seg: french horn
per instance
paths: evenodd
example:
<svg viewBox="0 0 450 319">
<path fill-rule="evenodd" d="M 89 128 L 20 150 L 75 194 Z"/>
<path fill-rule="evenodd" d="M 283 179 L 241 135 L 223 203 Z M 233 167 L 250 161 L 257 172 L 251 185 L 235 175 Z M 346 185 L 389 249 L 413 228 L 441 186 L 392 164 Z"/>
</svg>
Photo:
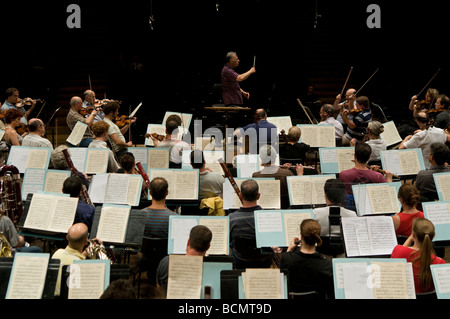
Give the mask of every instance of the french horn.
<svg viewBox="0 0 450 319">
<path fill-rule="evenodd" d="M 3 233 L 4 232 L 0 232 L 0 257 L 12 257 L 12 252 L 11 247 L 6 237 Z"/>
</svg>

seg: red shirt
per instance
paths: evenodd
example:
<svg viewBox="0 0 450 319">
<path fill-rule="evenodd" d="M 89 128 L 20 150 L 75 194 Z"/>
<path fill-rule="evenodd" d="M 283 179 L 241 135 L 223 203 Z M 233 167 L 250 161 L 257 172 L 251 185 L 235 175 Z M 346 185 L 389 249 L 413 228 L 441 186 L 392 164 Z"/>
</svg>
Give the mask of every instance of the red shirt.
<svg viewBox="0 0 450 319">
<path fill-rule="evenodd" d="M 412 224 L 414 219 L 419 218 L 424 218 L 424 213 L 421 211 L 418 212 L 413 214 L 406 214 L 401 212 L 397 214 L 400 219 L 400 222 L 399 227 L 396 231 L 396 234 L 400 236 L 405 236 L 409 237 L 411 235 L 412 229 Z"/>
<path fill-rule="evenodd" d="M 341 171 L 339 175 L 339 179 L 343 182 L 345 186 L 346 194 L 352 195 L 353 193 L 352 189 L 352 185 L 362 184 L 377 183 L 383 183 L 387 182 L 384 176 L 380 173 L 370 169 L 365 170 L 353 168 L 351 169 Z"/>
<path fill-rule="evenodd" d="M 236 79 L 239 74 L 233 70 L 229 65 L 225 65 L 222 70 L 221 74 L 222 90 L 222 96 L 223 102 L 226 106 L 229 105 L 243 105 L 243 99 L 239 83 Z"/>
<path fill-rule="evenodd" d="M 415 288 L 415 293 L 421 293 L 426 292 L 433 291 L 436 290 L 432 281 L 431 284 L 427 289 L 422 289 L 419 278 L 420 268 L 420 260 L 419 260 L 412 264 L 414 280 Z M 405 258 L 410 263 L 416 254 L 416 251 L 410 248 L 401 245 L 397 245 L 394 249 L 391 255 L 391 258 Z M 431 264 L 445 264 L 444 260 L 432 254 Z M 411 257 L 411 253 L 413 253 L 412 255 Z"/>
</svg>

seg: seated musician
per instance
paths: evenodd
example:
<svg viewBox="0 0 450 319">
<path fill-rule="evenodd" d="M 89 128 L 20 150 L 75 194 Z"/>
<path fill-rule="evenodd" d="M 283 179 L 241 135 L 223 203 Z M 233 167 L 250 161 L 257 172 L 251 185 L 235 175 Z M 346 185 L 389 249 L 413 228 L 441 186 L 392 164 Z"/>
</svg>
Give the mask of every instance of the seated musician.
<svg viewBox="0 0 450 319">
<path fill-rule="evenodd" d="M 376 165 L 381 166 L 381 151 L 385 151 L 387 148 L 387 144 L 380 136 L 384 131 L 384 127 L 381 122 L 377 121 L 370 121 L 367 128 L 366 133 L 365 142 L 371 146 L 372 152 L 368 164 L 371 165 Z M 351 140 L 350 146 L 355 146 L 357 142 L 356 138 Z"/>
<path fill-rule="evenodd" d="M 250 153 L 256 153 L 261 145 L 277 143 L 278 139 L 277 132 L 277 128 L 274 124 L 267 121 L 267 112 L 263 109 L 257 109 L 255 112 L 255 117 L 254 122 L 247 125 L 242 128 L 238 128 L 234 131 L 233 135 L 238 138 L 248 135 L 250 137 L 255 133 L 256 141 L 256 145 L 250 144 Z M 250 139 L 250 143 L 254 143 L 251 138 Z"/>
<path fill-rule="evenodd" d="M 221 174 L 212 172 L 211 170 L 206 167 L 206 163 L 204 157 L 203 150 L 193 150 L 190 155 L 190 161 L 192 168 L 199 170 L 199 194 L 198 196 L 200 200 L 211 197 L 222 197 L 223 189 L 224 178 Z"/>
<path fill-rule="evenodd" d="M 428 88 L 425 96 L 425 100 L 424 101 L 420 101 L 416 100 L 418 99 L 417 95 L 412 96 L 409 105 L 409 110 L 413 111 L 413 116 L 415 116 L 417 112 L 422 111 L 428 111 L 435 108 L 434 104 L 436 103 L 436 102 L 439 95 L 439 91 L 436 89 L 432 88 Z"/>
<path fill-rule="evenodd" d="M 22 146 L 51 148 L 53 150 L 53 145 L 49 140 L 45 138 L 45 125 L 41 119 L 34 118 L 30 120 L 28 126 L 29 130 L 29 134 L 24 137 L 22 144 Z"/>
<path fill-rule="evenodd" d="M 86 90 L 83 94 L 84 99 L 83 102 L 82 107 L 86 109 L 89 108 L 95 108 L 95 104 L 96 98 L 95 92 L 92 90 Z M 98 112 L 95 116 L 94 119 L 94 123 L 101 121 L 104 119 L 104 114 L 102 110 L 98 110 Z M 88 114 L 85 115 L 88 116 Z"/>
<path fill-rule="evenodd" d="M 182 160 L 182 150 L 191 150 L 191 146 L 184 141 L 178 139 L 179 125 L 177 121 L 173 120 L 167 120 L 165 125 L 166 127 L 166 135 L 163 141 L 159 141 L 158 139 L 153 136 L 150 136 L 153 142 L 155 147 L 165 148 L 169 148 L 169 168 L 181 168 Z"/>
<path fill-rule="evenodd" d="M 379 183 L 392 182 L 392 173 L 388 171 L 384 171 L 386 177 L 382 174 L 371 169 L 367 165 L 372 152 L 369 144 L 361 142 L 356 144 L 354 158 L 355 166 L 350 169 L 341 171 L 338 178 L 344 183 L 347 197 L 347 208 L 351 210 L 355 210 L 355 207 L 353 195 L 352 185 L 359 184 Z"/>
<path fill-rule="evenodd" d="M 292 126 L 288 131 L 286 138 L 286 143 L 281 143 L 279 146 L 279 150 L 280 164 L 283 165 L 289 163 L 292 165 L 301 164 L 305 164 L 306 155 L 311 149 L 309 145 L 302 142 L 298 143 L 301 136 L 301 129 L 297 126 Z"/>
<path fill-rule="evenodd" d="M 364 96 L 360 96 L 356 98 L 353 96 L 349 98 L 349 103 L 351 106 L 355 100 L 356 106 L 359 111 L 352 119 L 348 116 L 352 112 L 344 108 L 341 111 L 342 119 L 347 125 L 347 129 L 345 134 L 342 139 L 342 145 L 350 145 L 350 141 L 354 138 L 359 141 L 362 141 L 368 125 L 372 118 L 372 116 L 369 99 Z"/>
<path fill-rule="evenodd" d="M 22 116 L 20 122 L 24 125 L 28 125 L 27 120 L 30 115 L 34 109 L 36 105 L 36 101 L 35 100 L 31 100 L 31 106 L 27 111 L 23 105 L 23 103 L 19 103 L 24 101 L 19 98 L 19 90 L 16 88 L 8 88 L 5 93 L 6 97 L 6 99 L 1 107 L 1 111 L 5 111 L 9 109 L 15 109 L 21 112 Z"/>
<path fill-rule="evenodd" d="M 120 169 L 119 165 L 116 160 L 113 152 L 109 148 L 107 144 L 108 139 L 108 135 L 109 125 L 106 121 L 98 121 L 93 124 L 91 128 L 92 132 L 95 137 L 93 141 L 89 144 L 88 148 L 107 148 L 109 153 L 108 162 L 108 167 L 107 172 L 111 173 L 115 173 Z"/>
<path fill-rule="evenodd" d="M 136 168 L 136 164 L 134 154 L 130 152 L 124 152 L 119 156 L 118 163 L 119 167 L 120 167 L 117 171 L 117 173 L 129 174 L 133 174 L 140 175 L 139 171 Z M 143 182 L 142 185 L 140 202 L 141 204 L 148 200 L 148 190 L 147 183 Z"/>
<path fill-rule="evenodd" d="M 330 104 L 325 104 L 321 107 L 320 111 L 320 115 L 321 121 L 317 124 L 322 125 L 331 125 L 335 126 L 335 133 L 336 145 L 340 145 L 342 142 L 342 138 L 344 134 L 344 129 L 341 122 L 340 122 L 334 118 L 334 107 Z"/>
<path fill-rule="evenodd" d="M 31 246 L 27 244 L 23 236 L 18 234 L 16 227 L 11 219 L 7 215 L 0 212 L 0 233 L 3 233 L 12 251 L 21 252 L 32 252 L 41 253 L 42 249 L 37 246 Z"/>
<path fill-rule="evenodd" d="M 78 146 L 81 147 L 88 147 L 94 138 L 94 136 L 90 128 L 93 123 L 94 119 L 98 112 L 98 109 L 93 109 L 89 116 L 85 118 L 80 112 L 82 108 L 82 99 L 77 96 L 73 96 L 70 101 L 70 108 L 66 118 L 66 122 L 68 127 L 72 131 L 77 123 L 80 122 L 84 123 L 88 125 L 81 141 Z M 68 143 L 68 146 L 75 147 L 75 146 Z"/>
<path fill-rule="evenodd" d="M 23 113 L 15 108 L 7 110 L 4 118 L 5 128 L 5 133 L 2 140 L 5 142 L 8 147 L 15 146 L 21 146 L 23 139 L 23 137 L 16 132 L 16 127 L 20 125 Z"/>
<path fill-rule="evenodd" d="M 449 113 L 450 99 L 447 95 L 442 94 L 438 96 L 435 106 L 435 111 L 437 112 L 431 112 L 428 114 L 434 114 L 434 121 L 433 125 L 444 130 L 447 129 L 450 124 L 450 115 Z"/>
</svg>

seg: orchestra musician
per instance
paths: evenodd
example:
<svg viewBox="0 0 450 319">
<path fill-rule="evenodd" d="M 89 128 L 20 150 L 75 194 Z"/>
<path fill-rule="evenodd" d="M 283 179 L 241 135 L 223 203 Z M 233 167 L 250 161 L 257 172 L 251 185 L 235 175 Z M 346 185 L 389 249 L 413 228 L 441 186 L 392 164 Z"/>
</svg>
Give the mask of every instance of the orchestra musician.
<svg viewBox="0 0 450 319">
<path fill-rule="evenodd" d="M 348 110 L 343 107 L 341 110 L 341 115 L 343 120 L 347 126 L 347 129 L 342 139 L 342 145 L 350 145 L 350 141 L 354 138 L 359 141 L 362 141 L 367 129 L 368 124 L 371 120 L 372 116 L 369 99 L 365 96 L 360 96 L 356 98 L 353 94 L 349 99 L 348 103 L 351 105 L 355 104 L 358 111 L 352 118 L 348 115 L 354 112 L 354 110 Z"/>
<path fill-rule="evenodd" d="M 70 108 L 66 118 L 66 122 L 68 127 L 72 131 L 78 121 L 87 124 L 88 126 L 80 143 L 78 146 L 81 147 L 88 147 L 91 142 L 93 141 L 94 137 L 90 127 L 94 121 L 94 117 L 97 115 L 98 111 L 97 109 L 93 109 L 91 113 L 90 113 L 88 117 L 84 117 L 80 112 L 82 108 L 82 99 L 77 96 L 73 96 L 70 101 Z M 70 145 L 71 147 L 75 147 L 74 145 Z"/>
<path fill-rule="evenodd" d="M 426 93 L 424 101 L 418 101 L 418 96 L 416 95 L 412 96 L 411 99 L 409 106 L 409 110 L 411 110 L 415 113 L 421 110 L 423 110 L 427 111 L 433 109 L 438 96 L 439 96 L 439 92 L 438 90 L 433 88 L 429 88 Z"/>
<path fill-rule="evenodd" d="M 343 108 L 348 110 L 355 109 L 356 109 L 356 105 L 353 101 L 353 105 L 349 103 L 349 99 L 355 96 L 356 91 L 354 88 L 350 88 L 346 91 L 345 96 L 346 100 L 344 102 L 340 103 L 341 98 L 341 94 L 337 95 L 333 105 L 335 111 L 339 111 Z M 341 123 L 343 127 L 345 132 L 347 125 L 343 119 L 341 113 L 342 112 L 339 112 L 336 119 Z M 352 119 L 353 115 L 349 114 L 347 118 Z"/>
<path fill-rule="evenodd" d="M 428 111 L 428 114 L 432 117 L 434 117 L 434 120 L 433 125 L 439 128 L 443 129 L 447 129 L 447 128 L 450 124 L 450 120 L 449 109 L 450 101 L 449 97 L 444 94 L 442 94 L 438 96 L 438 97 L 435 104 L 435 109 L 433 110 Z"/>
<path fill-rule="evenodd" d="M 334 112 L 335 110 L 332 104 L 324 104 L 321 108 L 319 113 L 320 117 L 320 122 L 317 124 L 322 125 L 330 125 L 330 124 L 335 126 L 335 133 L 336 145 L 338 145 L 342 143 L 342 138 L 344 134 L 344 129 L 342 123 L 338 121 L 338 120 L 334 118 Z"/>
<path fill-rule="evenodd" d="M 28 118 L 35 107 L 37 102 L 36 100 L 31 100 L 31 106 L 27 111 L 21 103 L 18 103 L 22 100 L 20 100 L 19 90 L 16 88 L 8 88 L 5 93 L 6 97 L 6 99 L 1 107 L 1 110 L 4 111 L 10 109 L 18 109 L 23 115 L 20 121 L 22 124 L 27 125 L 28 123 Z"/>
<path fill-rule="evenodd" d="M 20 125 L 22 117 L 23 117 L 23 113 L 16 108 L 8 109 L 5 114 L 4 120 L 5 126 L 5 133 L 2 140 L 5 142 L 8 147 L 15 146 L 21 146 L 23 139 L 21 135 L 16 132 L 16 127 Z"/>
<path fill-rule="evenodd" d="M 96 96 L 94 91 L 92 90 L 87 90 L 83 93 L 84 99 L 82 106 L 84 109 L 91 108 L 95 108 L 96 104 Z M 104 116 L 103 112 L 100 108 L 94 118 L 94 123 L 103 120 Z M 90 115 L 86 114 L 86 117 Z"/>
</svg>

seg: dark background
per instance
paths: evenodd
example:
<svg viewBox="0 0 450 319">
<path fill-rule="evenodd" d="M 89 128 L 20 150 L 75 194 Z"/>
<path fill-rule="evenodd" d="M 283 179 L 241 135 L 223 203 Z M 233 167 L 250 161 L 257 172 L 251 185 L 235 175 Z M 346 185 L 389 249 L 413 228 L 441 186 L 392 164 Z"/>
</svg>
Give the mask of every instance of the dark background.
<svg viewBox="0 0 450 319">
<path fill-rule="evenodd" d="M 166 110 L 193 113 L 195 118 L 212 119 L 212 115 L 202 108 L 218 102 L 212 90 L 214 83 L 220 83 L 220 74 L 226 52 L 236 50 L 241 62 L 236 72 L 243 73 L 251 67 L 255 55 L 257 72 L 240 85 L 252 95 L 246 106 L 268 108 L 271 116 L 286 115 L 302 117 L 295 98 L 302 97 L 309 81 L 322 82 L 321 90 L 315 90 L 323 100 L 332 99 L 340 92 L 351 66 L 353 70 L 347 87 L 359 88 L 375 70 L 380 69 L 360 93 L 381 106 L 388 117 L 399 123 L 411 114 L 407 109 L 411 96 L 420 92 L 440 67 L 440 72 L 428 87 L 434 87 L 444 94 L 448 93 L 448 24 L 444 2 L 432 0 L 424 2 L 364 0 L 354 1 L 312 0 L 293 1 L 259 0 L 203 0 L 189 1 L 174 0 L 130 1 L 12 1 L 0 4 L 3 41 L 1 48 L 0 91 L 10 87 L 19 87 L 21 97 L 43 98 L 49 103 L 42 117 L 50 116 L 56 107 L 68 108 L 69 97 L 64 96 L 68 86 L 75 88 L 71 95 L 81 95 L 84 90 L 89 88 L 89 78 L 98 98 L 108 97 L 121 100 L 125 111 L 138 105 L 142 101 L 143 105 L 137 114 L 138 127 L 145 130 L 147 123 L 160 123 Z M 366 24 L 367 6 L 373 2 L 381 7 L 381 29 L 369 29 Z M 69 29 L 65 22 L 71 13 L 66 13 L 67 5 L 75 3 L 81 7 L 81 29 Z M 143 72 L 130 72 L 126 64 L 135 57 L 143 64 Z M 338 82 L 337 89 L 324 88 L 331 79 Z M 154 19 L 152 30 L 148 22 L 151 13 Z M 316 11 L 320 16 L 314 28 Z M 425 90 L 418 98 L 424 100 Z"/>
</svg>

